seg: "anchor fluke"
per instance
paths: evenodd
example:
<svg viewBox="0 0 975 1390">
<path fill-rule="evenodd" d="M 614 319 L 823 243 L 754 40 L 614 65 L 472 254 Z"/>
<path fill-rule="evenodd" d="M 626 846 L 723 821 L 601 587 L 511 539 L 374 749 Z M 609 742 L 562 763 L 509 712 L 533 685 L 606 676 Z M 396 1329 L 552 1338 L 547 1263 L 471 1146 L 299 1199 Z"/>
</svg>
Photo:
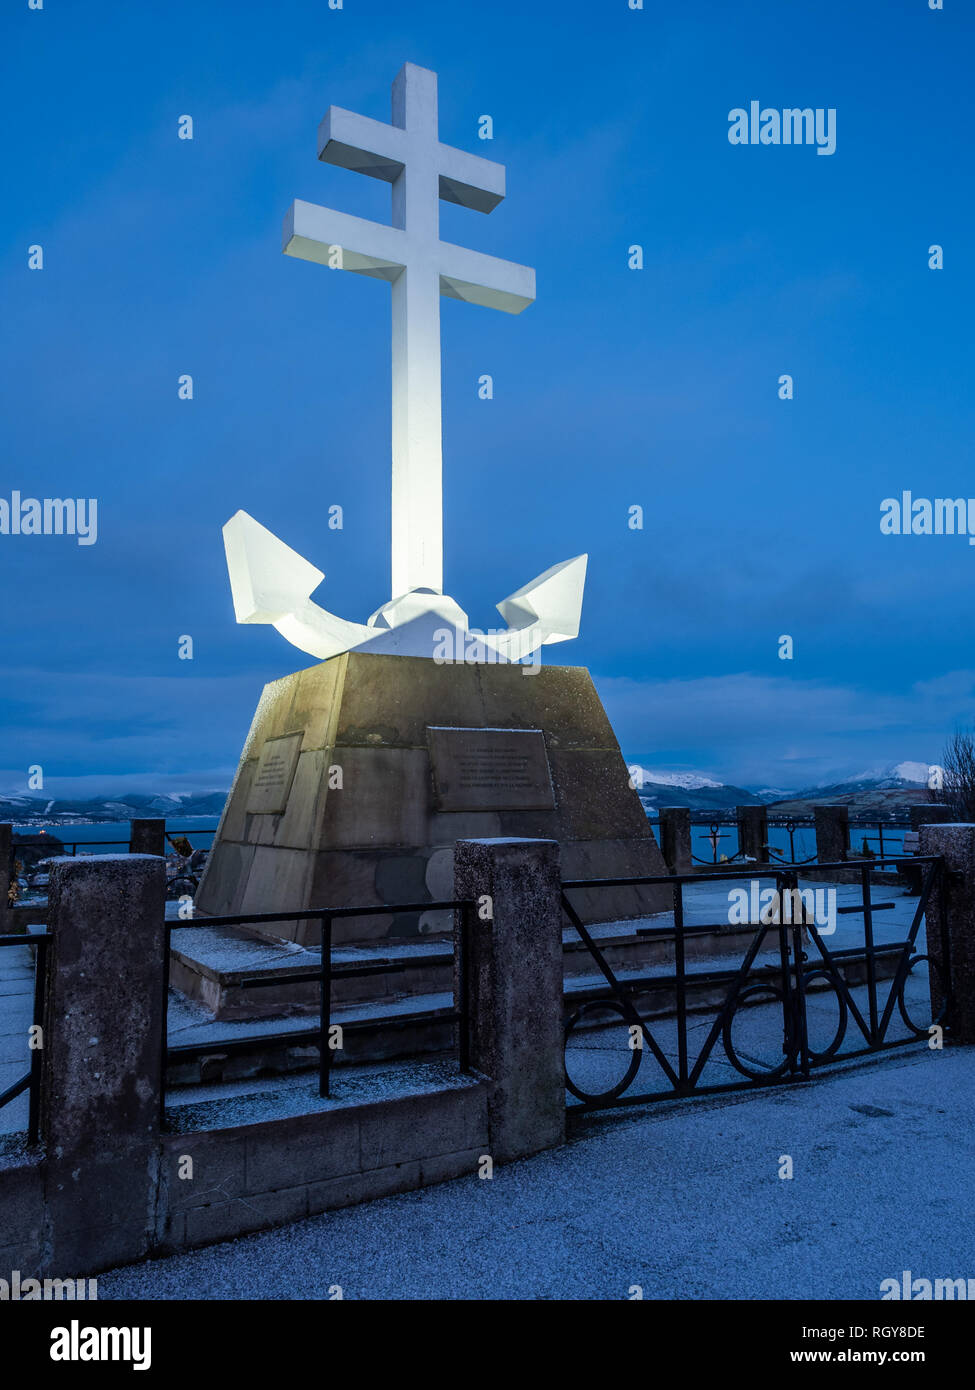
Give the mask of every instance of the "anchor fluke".
<svg viewBox="0 0 975 1390">
<path fill-rule="evenodd" d="M 543 631 L 542 643 L 553 643 L 572 639 L 578 636 L 587 568 L 588 554 L 583 554 L 551 567 L 496 605 L 511 630 L 516 631 L 536 626 Z"/>
<path fill-rule="evenodd" d="M 222 529 L 236 619 L 238 623 L 273 623 L 306 601 L 324 578 L 324 574 L 243 510 L 238 510 Z"/>
<path fill-rule="evenodd" d="M 301 556 L 243 510 L 239 510 L 222 528 L 237 623 L 270 623 L 292 644 L 323 660 L 356 646 L 372 633 L 366 626 L 341 619 L 310 601 L 310 595 L 324 579 L 324 573 Z"/>
</svg>

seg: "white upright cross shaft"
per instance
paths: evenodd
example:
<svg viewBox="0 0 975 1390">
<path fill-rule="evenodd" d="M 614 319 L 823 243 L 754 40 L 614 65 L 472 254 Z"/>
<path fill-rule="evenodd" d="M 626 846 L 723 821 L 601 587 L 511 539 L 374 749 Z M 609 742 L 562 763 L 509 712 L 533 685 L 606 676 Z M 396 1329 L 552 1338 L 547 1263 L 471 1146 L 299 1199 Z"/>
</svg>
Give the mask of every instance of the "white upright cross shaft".
<svg viewBox="0 0 975 1390">
<path fill-rule="evenodd" d="M 439 299 L 443 295 L 517 314 L 535 299 L 534 270 L 439 240 L 439 199 L 489 213 L 504 197 L 504 167 L 438 142 L 437 74 L 406 63 L 394 81 L 390 126 L 331 106 L 319 129 L 319 159 L 390 182 L 392 186 L 392 224 L 385 226 L 297 200 L 284 220 L 283 247 L 286 254 L 390 281 L 392 292 L 392 599 L 421 588 L 443 593 L 441 365 Z"/>
<path fill-rule="evenodd" d="M 438 109 L 436 74 L 409 64 L 400 71 L 393 84 L 392 124 L 407 131 L 405 167 L 392 184 L 392 225 L 405 231 L 409 247 L 406 267 L 392 284 L 392 523 L 391 542 L 392 594 L 396 597 L 420 586 L 443 592 L 442 395 L 440 328 Z"/>
</svg>

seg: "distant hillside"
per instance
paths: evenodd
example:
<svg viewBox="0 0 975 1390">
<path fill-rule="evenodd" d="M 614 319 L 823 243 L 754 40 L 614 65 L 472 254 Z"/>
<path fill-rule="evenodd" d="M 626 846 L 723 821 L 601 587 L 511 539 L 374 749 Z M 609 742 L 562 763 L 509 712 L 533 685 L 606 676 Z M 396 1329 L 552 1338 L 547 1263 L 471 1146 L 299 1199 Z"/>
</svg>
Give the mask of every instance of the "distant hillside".
<svg viewBox="0 0 975 1390">
<path fill-rule="evenodd" d="M 813 793 L 799 793 L 786 800 L 770 803 L 768 807 L 770 814 L 787 814 L 811 816 L 816 805 L 847 805 L 851 815 L 878 816 L 905 811 L 912 805 L 927 804 L 937 800 L 937 795 L 926 788 L 910 787 L 895 789 L 868 787 L 851 790 L 848 784 L 839 784 L 834 788 L 815 789 Z"/>
<path fill-rule="evenodd" d="M 901 812 L 913 805 L 932 803 L 938 800 L 938 794 L 927 787 L 928 766 L 917 762 L 903 762 L 877 773 L 867 773 L 843 782 L 801 790 L 769 805 L 772 813 L 810 815 L 816 805 L 837 804 L 848 806 L 852 815 L 870 816 Z"/>
<path fill-rule="evenodd" d="M 639 766 L 642 781 L 638 788 L 641 801 L 648 811 L 674 806 L 688 807 L 693 810 L 723 810 L 739 805 L 762 804 L 764 799 L 761 795 L 730 784 L 723 784 L 696 773 L 664 773 Z M 631 773 L 640 765 L 633 764 Z"/>
<path fill-rule="evenodd" d="M 780 788 L 764 787 L 758 790 L 749 790 L 693 772 L 664 772 L 638 764 L 643 780 L 638 790 L 642 803 L 651 814 L 662 807 L 683 806 L 695 811 L 724 810 L 740 805 L 767 805 L 771 814 L 789 814 L 811 817 L 815 805 L 840 804 L 849 806 L 852 815 L 877 816 L 906 811 L 911 805 L 927 803 L 939 799 L 927 786 L 928 765 L 920 762 L 905 761 L 882 768 L 866 771 L 845 781 L 790 791 Z"/>
<path fill-rule="evenodd" d="M 41 797 L 13 796 L 0 797 L 0 820 L 23 825 L 81 822 L 117 822 L 143 817 L 164 817 L 170 820 L 200 816 L 217 817 L 222 812 L 227 796 L 226 792 L 156 796 L 129 793 L 110 798 L 95 798 L 87 800 L 66 800 Z"/>
<path fill-rule="evenodd" d="M 751 790 L 692 771 L 669 772 L 630 762 L 631 773 L 639 769 L 643 782 L 638 788 L 641 801 L 650 815 L 665 807 L 684 806 L 694 811 L 726 811 L 738 805 L 767 805 L 772 813 L 811 816 L 815 804 L 846 804 L 853 814 L 877 815 L 906 810 L 910 805 L 937 800 L 937 794 L 927 789 L 928 765 L 917 762 L 901 762 L 882 769 L 867 771 L 846 781 L 792 791 L 771 787 Z M 120 822 L 139 817 L 164 817 L 171 821 L 194 817 L 220 817 L 227 798 L 227 791 L 175 795 L 121 794 L 111 797 L 72 800 L 18 795 L 0 796 L 0 820 L 24 826 L 69 824 L 80 822 Z"/>
</svg>

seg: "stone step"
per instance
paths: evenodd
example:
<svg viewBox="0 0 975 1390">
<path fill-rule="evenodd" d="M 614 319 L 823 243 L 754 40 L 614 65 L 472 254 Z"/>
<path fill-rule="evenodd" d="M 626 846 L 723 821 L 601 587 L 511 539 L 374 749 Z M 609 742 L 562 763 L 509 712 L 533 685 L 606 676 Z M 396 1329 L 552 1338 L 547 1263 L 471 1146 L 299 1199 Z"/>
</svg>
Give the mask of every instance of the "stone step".
<svg viewBox="0 0 975 1390">
<path fill-rule="evenodd" d="M 170 1053 L 166 1084 L 173 1086 L 241 1080 L 259 1076 L 276 1076 L 318 1067 L 317 1016 L 301 1013 L 264 1019 L 217 1020 L 171 991 L 168 1034 Z M 342 1027 L 342 1048 L 335 1051 L 332 1060 L 335 1067 L 439 1054 L 455 1048 L 456 1023 L 436 1017 L 454 1009 L 452 992 L 439 992 L 393 1000 L 332 1006 L 331 1023 Z M 212 1042 L 212 1051 L 182 1059 L 180 1048 L 195 1048 Z"/>
<path fill-rule="evenodd" d="M 190 1000 L 201 1003 L 219 1020 L 267 1018 L 289 1013 L 317 1014 L 319 1008 L 321 957 L 319 949 L 261 941 L 230 928 L 187 927 L 172 932 L 170 984 Z M 332 1007 L 419 997 L 453 988 L 453 955 L 451 942 L 427 940 L 378 946 L 335 947 L 332 952 Z"/>
<path fill-rule="evenodd" d="M 280 1076 L 316 1068 L 319 1050 L 313 1037 L 318 1021 L 307 1012 L 263 1019 L 217 1020 L 200 1007 L 171 992 L 169 1027 L 171 1058 L 166 1081 L 172 1086 L 230 1082 L 264 1076 Z M 452 991 L 438 991 L 418 995 L 333 1005 L 330 1021 L 343 1027 L 343 1047 L 333 1054 L 333 1067 L 433 1056 L 456 1048 L 456 1024 L 437 1016 L 451 1012 L 454 1004 Z M 676 988 L 666 978 L 672 971 L 668 961 L 645 967 L 618 970 L 620 980 L 633 986 L 633 1002 L 647 1020 L 673 1017 L 677 1010 Z M 715 956 L 698 958 L 686 971 L 688 1012 L 717 1009 L 726 997 L 730 981 L 709 978 L 716 973 L 737 969 L 742 957 Z M 589 956 L 590 970 L 566 977 L 564 1000 L 567 1018 L 581 1006 L 603 996 L 607 984 Z M 758 953 L 749 985 L 767 977 L 773 984 L 780 972 L 777 949 Z M 837 965 L 851 987 L 865 983 L 865 962 L 841 959 Z M 893 977 L 899 956 L 893 952 L 876 958 L 876 978 L 881 981 Z M 594 1011 L 581 1027 L 619 1026 L 619 1014 Z M 206 1054 L 181 1060 L 178 1049 L 213 1042 Z M 810 986 L 816 992 L 830 987 L 824 980 Z M 807 968 L 812 971 L 818 964 L 810 957 Z"/>
<path fill-rule="evenodd" d="M 173 930 L 170 983 L 189 999 L 201 1003 L 219 1020 L 267 1018 L 287 1012 L 318 1012 L 320 953 L 317 949 L 258 940 L 232 928 L 194 926 Z M 419 941 L 336 947 L 332 953 L 332 1001 L 336 1005 L 420 996 L 453 988 L 453 947 L 450 938 L 425 938 Z M 673 925 L 650 918 L 642 925 L 629 921 L 592 925 L 589 932 L 613 970 L 676 963 Z M 743 957 L 752 935 L 752 928 L 734 929 L 725 924 L 703 922 L 685 927 L 685 955 L 688 962 L 720 955 Z M 562 933 L 566 976 L 589 973 L 594 962 L 588 948 L 571 926 Z"/>
</svg>

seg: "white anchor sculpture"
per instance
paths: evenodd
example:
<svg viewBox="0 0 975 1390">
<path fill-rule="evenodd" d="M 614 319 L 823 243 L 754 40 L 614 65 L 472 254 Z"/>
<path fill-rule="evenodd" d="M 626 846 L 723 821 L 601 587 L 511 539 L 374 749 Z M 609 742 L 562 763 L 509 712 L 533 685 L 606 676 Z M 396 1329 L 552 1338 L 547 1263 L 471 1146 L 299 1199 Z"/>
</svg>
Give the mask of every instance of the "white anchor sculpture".
<svg viewBox="0 0 975 1390">
<path fill-rule="evenodd" d="M 375 223 L 295 200 L 284 220 L 283 253 L 391 282 L 392 298 L 392 598 L 362 624 L 341 619 L 310 600 L 325 575 L 244 511 L 238 511 L 222 528 L 237 622 L 271 624 L 294 646 L 322 660 L 352 649 L 407 655 L 433 656 L 447 628 L 463 643 L 468 639 L 468 615 L 443 590 L 440 295 L 517 314 L 535 300 L 535 270 L 439 240 L 439 199 L 488 213 L 504 198 L 504 166 L 439 143 L 436 73 L 407 63 L 392 86 L 392 125 L 330 107 L 318 130 L 319 160 L 385 180 L 392 185 L 392 225 Z M 486 660 L 523 661 L 542 646 L 578 636 L 588 556 L 581 555 L 551 567 L 497 605 L 508 629 L 473 635 Z"/>
</svg>

